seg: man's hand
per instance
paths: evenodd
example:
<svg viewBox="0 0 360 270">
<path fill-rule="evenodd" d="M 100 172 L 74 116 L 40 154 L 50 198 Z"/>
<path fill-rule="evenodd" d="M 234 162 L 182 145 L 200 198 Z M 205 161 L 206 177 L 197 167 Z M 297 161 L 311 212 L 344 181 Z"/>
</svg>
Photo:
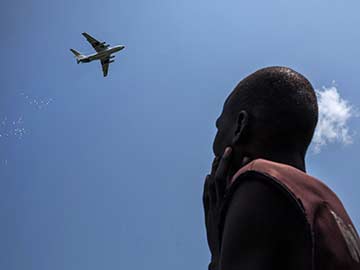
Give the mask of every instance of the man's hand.
<svg viewBox="0 0 360 270">
<path fill-rule="evenodd" d="M 203 202 L 205 214 L 205 222 L 207 234 L 207 238 L 209 247 L 211 254 L 211 262 L 209 265 L 209 270 L 217 270 L 219 266 L 220 248 L 220 238 L 219 225 L 220 211 L 225 191 L 226 190 L 228 173 L 231 157 L 232 149 L 231 147 L 227 147 L 224 152 L 223 156 L 221 158 L 215 157 L 212 165 L 212 169 L 210 174 L 206 176 L 204 187 L 203 196 Z"/>
</svg>

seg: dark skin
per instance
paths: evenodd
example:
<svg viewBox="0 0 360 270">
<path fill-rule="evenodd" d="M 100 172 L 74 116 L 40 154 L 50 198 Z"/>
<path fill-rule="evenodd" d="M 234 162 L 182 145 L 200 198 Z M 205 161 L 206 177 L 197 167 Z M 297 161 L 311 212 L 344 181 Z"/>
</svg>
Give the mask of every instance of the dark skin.
<svg viewBox="0 0 360 270">
<path fill-rule="evenodd" d="M 233 103 L 230 96 L 225 103 L 223 111 L 216 123 L 218 131 L 214 140 L 213 149 L 215 156 L 211 172 L 206 178 L 203 198 L 208 242 L 211 253 L 211 262 L 208 269 L 214 270 L 251 269 L 303 269 L 310 268 L 310 240 L 302 213 L 291 200 L 275 187 L 266 183 L 260 175 L 250 175 L 236 186 L 229 205 L 221 237 L 219 237 L 219 212 L 229 180 L 240 168 L 249 162 L 258 158 L 262 158 L 290 165 L 295 167 L 305 172 L 305 166 L 304 155 L 295 151 L 286 151 L 279 149 L 265 149 L 256 142 L 256 138 L 249 138 L 251 124 L 248 112 L 242 109 L 236 116 L 229 113 Z"/>
</svg>

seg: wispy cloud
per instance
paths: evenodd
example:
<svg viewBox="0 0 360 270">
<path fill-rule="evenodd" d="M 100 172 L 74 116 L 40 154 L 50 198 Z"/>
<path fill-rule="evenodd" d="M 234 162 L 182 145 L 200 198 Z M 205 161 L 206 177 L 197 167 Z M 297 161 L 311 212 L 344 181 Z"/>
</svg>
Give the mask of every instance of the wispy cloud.
<svg viewBox="0 0 360 270">
<path fill-rule="evenodd" d="M 345 145 L 352 144 L 355 132 L 350 130 L 348 123 L 350 118 L 358 116 L 357 110 L 346 100 L 341 97 L 336 86 L 333 81 L 333 84 L 330 88 L 324 87 L 320 90 L 316 90 L 319 108 L 319 120 L 317 125 L 312 143 L 313 153 L 319 153 L 323 147 L 331 143 L 339 143 Z"/>
</svg>

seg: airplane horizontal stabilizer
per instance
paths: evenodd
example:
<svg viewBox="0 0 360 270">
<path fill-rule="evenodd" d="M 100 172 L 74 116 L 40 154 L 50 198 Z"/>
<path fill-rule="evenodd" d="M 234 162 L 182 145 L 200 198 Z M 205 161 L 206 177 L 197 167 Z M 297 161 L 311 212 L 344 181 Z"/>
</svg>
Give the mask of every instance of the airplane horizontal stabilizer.
<svg viewBox="0 0 360 270">
<path fill-rule="evenodd" d="M 84 58 L 84 55 L 83 55 L 77 51 L 73 49 L 70 49 L 70 51 L 75 55 L 78 65 L 80 62 L 80 60 Z"/>
<path fill-rule="evenodd" d="M 71 52 L 76 56 L 82 56 L 80 55 L 82 54 L 77 51 L 73 49 L 70 49 Z"/>
</svg>

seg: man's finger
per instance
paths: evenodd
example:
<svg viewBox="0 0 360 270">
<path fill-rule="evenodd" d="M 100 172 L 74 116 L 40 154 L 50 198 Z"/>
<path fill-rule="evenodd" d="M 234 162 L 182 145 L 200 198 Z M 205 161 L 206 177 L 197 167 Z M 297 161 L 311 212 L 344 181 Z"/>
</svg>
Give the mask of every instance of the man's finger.
<svg viewBox="0 0 360 270">
<path fill-rule="evenodd" d="M 232 147 L 227 147 L 225 150 L 223 155 L 220 161 L 217 169 L 215 175 L 215 179 L 217 198 L 220 201 L 225 191 L 228 172 L 230 165 L 232 151 Z"/>
<path fill-rule="evenodd" d="M 226 148 L 223 155 L 220 160 L 215 174 L 215 178 L 222 178 L 227 176 L 227 171 L 228 171 L 231 158 L 232 148 L 230 147 L 226 147 Z"/>
</svg>

